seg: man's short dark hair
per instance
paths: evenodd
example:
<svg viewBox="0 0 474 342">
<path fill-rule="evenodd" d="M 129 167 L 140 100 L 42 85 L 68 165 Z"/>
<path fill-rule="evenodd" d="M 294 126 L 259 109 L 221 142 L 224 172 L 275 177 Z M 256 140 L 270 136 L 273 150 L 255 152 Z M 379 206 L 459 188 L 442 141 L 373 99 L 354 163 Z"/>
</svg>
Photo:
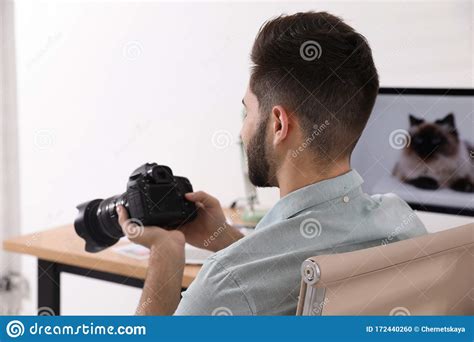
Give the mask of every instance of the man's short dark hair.
<svg viewBox="0 0 474 342">
<path fill-rule="evenodd" d="M 305 12 L 292 15 L 282 15 L 265 23 L 258 33 L 251 52 L 252 68 L 250 83 L 250 90 L 257 96 L 260 111 L 267 119 L 273 106 L 281 105 L 288 111 L 296 116 L 304 133 L 309 137 L 309 145 L 318 156 L 328 161 L 337 160 L 350 155 L 366 124 L 373 108 L 379 85 L 377 70 L 374 64 L 371 50 L 365 38 L 337 17 L 325 12 Z"/>
</svg>

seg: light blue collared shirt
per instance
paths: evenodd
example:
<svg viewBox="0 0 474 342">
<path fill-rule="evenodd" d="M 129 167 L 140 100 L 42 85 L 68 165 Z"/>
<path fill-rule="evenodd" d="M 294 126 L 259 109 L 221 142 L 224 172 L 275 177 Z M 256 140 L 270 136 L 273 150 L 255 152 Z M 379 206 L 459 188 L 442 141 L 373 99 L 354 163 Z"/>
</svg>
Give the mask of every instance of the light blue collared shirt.
<svg viewBox="0 0 474 342">
<path fill-rule="evenodd" d="M 361 190 L 363 179 L 354 169 L 342 175 L 315 183 L 290 193 L 279 200 L 276 204 L 262 219 L 252 233 L 208 258 L 195 280 L 185 292 L 175 314 L 180 315 L 295 315 L 301 279 L 300 268 L 304 260 L 315 255 L 345 252 L 361 249 L 414 237 L 427 233 L 425 227 L 407 203 L 394 194 L 368 195 Z"/>
</svg>

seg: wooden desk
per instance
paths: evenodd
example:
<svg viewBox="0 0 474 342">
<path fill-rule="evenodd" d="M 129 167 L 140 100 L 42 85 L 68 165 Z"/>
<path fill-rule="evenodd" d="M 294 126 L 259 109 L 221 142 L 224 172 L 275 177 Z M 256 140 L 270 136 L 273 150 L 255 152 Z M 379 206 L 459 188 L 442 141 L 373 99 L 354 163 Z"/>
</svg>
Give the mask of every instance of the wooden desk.
<svg viewBox="0 0 474 342">
<path fill-rule="evenodd" d="M 64 272 L 141 288 L 143 286 L 148 264 L 148 260 L 137 260 L 117 253 L 110 248 L 98 253 L 89 253 L 84 251 L 84 241 L 76 235 L 73 224 L 9 239 L 3 242 L 3 248 L 7 251 L 35 256 L 38 260 L 38 308 L 46 307 L 52 309 L 56 315 L 60 315 L 60 273 Z M 196 265 L 185 265 L 182 287 L 187 288 L 197 275 L 202 266 Z M 232 218 L 234 223 L 243 224 L 237 218 L 236 211 L 225 210 L 227 216 Z M 121 240 L 116 246 L 129 243 Z"/>
</svg>

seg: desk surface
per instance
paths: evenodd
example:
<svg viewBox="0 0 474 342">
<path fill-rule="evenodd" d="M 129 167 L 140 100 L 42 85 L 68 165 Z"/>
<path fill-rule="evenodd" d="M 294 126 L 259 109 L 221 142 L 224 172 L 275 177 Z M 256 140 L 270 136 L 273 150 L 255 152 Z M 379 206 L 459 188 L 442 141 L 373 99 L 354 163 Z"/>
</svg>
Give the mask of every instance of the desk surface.
<svg viewBox="0 0 474 342">
<path fill-rule="evenodd" d="M 84 251 L 84 241 L 76 235 L 73 225 L 66 225 L 60 227 L 9 239 L 3 242 L 3 248 L 7 251 L 30 255 L 46 260 L 93 270 L 107 272 L 140 279 L 145 279 L 148 261 L 146 260 L 139 260 L 119 254 L 110 248 L 98 253 L 89 253 Z M 195 278 L 201 267 L 200 265 L 185 265 L 182 287 L 188 287 Z M 243 223 L 236 219 L 235 212 L 230 210 L 225 210 L 227 216 L 233 218 L 235 223 Z M 118 246 L 130 243 L 126 241 L 121 241 L 114 246 Z"/>
<path fill-rule="evenodd" d="M 46 260 L 79 267 L 100 271 L 118 274 L 123 276 L 141 279 L 145 279 L 147 268 L 147 260 L 137 260 L 120 254 L 115 252 L 110 248 L 98 253 L 89 253 L 84 251 L 84 241 L 77 236 L 72 225 L 67 225 L 61 227 L 8 239 L 3 242 L 3 248 L 7 251 L 30 255 Z M 425 224 L 430 232 L 442 230 L 463 224 L 472 222 L 473 218 L 441 214 L 436 214 L 425 212 L 418 212 L 418 215 Z M 182 286 L 187 288 L 194 279 L 199 271 L 201 266 L 197 265 L 185 265 L 184 274 Z M 240 220 L 237 212 L 226 208 L 225 212 L 227 216 L 232 218 L 234 223 L 239 224 L 246 224 Z M 126 244 L 128 241 L 121 241 L 116 245 Z M 442 226 L 436 226 L 435 222 L 439 222 Z"/>
</svg>

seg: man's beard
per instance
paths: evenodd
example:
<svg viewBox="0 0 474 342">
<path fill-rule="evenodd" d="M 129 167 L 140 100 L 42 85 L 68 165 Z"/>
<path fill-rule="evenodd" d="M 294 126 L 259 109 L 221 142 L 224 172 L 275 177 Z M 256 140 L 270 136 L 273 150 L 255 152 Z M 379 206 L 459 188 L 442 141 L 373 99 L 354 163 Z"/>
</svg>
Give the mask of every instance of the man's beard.
<svg viewBox="0 0 474 342">
<path fill-rule="evenodd" d="M 269 187 L 274 186 L 272 181 L 276 181 L 270 166 L 274 164 L 269 161 L 268 155 L 266 137 L 266 133 L 269 119 L 263 119 L 260 123 L 255 134 L 250 140 L 246 150 L 248 161 L 248 170 L 250 182 L 257 187 Z"/>
</svg>

